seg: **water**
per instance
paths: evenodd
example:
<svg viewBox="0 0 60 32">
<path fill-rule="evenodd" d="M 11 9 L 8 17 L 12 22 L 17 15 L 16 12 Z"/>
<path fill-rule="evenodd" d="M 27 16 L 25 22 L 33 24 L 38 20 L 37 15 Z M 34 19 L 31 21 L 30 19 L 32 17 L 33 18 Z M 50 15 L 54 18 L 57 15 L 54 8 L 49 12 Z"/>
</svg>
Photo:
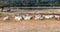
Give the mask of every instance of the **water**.
<svg viewBox="0 0 60 32">
<path fill-rule="evenodd" d="M 60 8 L 20 8 L 18 9 L 25 10 L 44 10 L 55 9 L 60 9 Z"/>
<path fill-rule="evenodd" d="M 14 7 L 9 9 L 12 9 L 11 10 L 15 11 L 18 10 L 16 11 L 23 10 L 47 10 L 56 9 L 60 9 L 60 8 L 54 8 L 50 7 L 52 8 L 48 7 L 38 7 L 40 8 L 34 7 L 36 8 L 28 7 L 22 7 L 24 8 L 20 7 Z M 7 8 L 3 8 L 6 10 L 9 10 Z"/>
</svg>

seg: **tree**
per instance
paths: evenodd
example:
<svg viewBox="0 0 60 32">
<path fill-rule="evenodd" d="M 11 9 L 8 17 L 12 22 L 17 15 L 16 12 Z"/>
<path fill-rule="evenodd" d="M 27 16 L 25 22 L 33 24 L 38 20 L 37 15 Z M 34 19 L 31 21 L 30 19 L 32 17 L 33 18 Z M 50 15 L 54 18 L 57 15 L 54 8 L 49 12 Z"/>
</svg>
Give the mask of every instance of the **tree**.
<svg viewBox="0 0 60 32">
<path fill-rule="evenodd" d="M 7 6 L 9 6 L 9 4 L 5 2 L 1 1 L 0 3 L 0 7 L 1 9 L 2 7 L 1 12 L 3 12 L 3 8 Z"/>
<path fill-rule="evenodd" d="M 48 5 L 52 6 L 52 4 L 60 4 L 60 0 L 4 0 L 4 2 L 6 1 L 7 2 L 12 6 L 43 6 L 41 5 L 45 6 Z M 2 1 L 3 1 L 3 0 L 2 0 Z"/>
</svg>

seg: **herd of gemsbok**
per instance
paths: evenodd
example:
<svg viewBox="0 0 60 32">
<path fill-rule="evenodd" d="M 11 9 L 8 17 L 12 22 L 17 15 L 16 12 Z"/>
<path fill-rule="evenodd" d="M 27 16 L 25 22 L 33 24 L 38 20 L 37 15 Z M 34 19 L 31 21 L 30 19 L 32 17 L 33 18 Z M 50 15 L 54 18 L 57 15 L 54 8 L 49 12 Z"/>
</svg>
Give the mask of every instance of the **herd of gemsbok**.
<svg viewBox="0 0 60 32">
<path fill-rule="evenodd" d="M 42 15 L 38 14 L 36 15 L 32 15 L 26 14 L 28 15 L 20 15 L 14 16 L 14 19 L 19 21 L 22 20 L 29 20 L 33 19 L 38 20 L 38 19 L 41 20 L 46 19 L 50 19 L 54 18 L 58 20 L 60 20 L 60 15 Z M 7 20 L 12 17 L 6 16 L 2 18 L 4 19 L 2 20 Z"/>
</svg>

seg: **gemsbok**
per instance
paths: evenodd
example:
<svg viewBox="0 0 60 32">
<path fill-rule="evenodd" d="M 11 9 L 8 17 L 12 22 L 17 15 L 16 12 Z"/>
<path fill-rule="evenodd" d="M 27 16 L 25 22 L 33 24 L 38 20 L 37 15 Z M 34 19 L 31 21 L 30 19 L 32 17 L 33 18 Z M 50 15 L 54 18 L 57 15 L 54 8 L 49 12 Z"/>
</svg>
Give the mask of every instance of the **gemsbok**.
<svg viewBox="0 0 60 32">
<path fill-rule="evenodd" d="M 46 19 L 51 19 L 55 16 L 53 15 L 44 15 L 42 16 Z"/>
<path fill-rule="evenodd" d="M 6 16 L 2 19 L 4 20 L 8 20 L 9 18 L 9 16 Z"/>
<path fill-rule="evenodd" d="M 60 19 L 60 15 L 55 15 L 55 17 L 58 21 Z"/>
<path fill-rule="evenodd" d="M 22 16 L 15 16 L 15 20 L 19 20 L 17 21 L 22 20 Z"/>
<path fill-rule="evenodd" d="M 31 20 L 32 16 L 27 15 L 23 15 L 24 20 Z"/>
<path fill-rule="evenodd" d="M 39 19 L 43 20 L 41 19 L 45 18 L 41 15 L 35 15 L 34 18 L 35 20 Z"/>
</svg>

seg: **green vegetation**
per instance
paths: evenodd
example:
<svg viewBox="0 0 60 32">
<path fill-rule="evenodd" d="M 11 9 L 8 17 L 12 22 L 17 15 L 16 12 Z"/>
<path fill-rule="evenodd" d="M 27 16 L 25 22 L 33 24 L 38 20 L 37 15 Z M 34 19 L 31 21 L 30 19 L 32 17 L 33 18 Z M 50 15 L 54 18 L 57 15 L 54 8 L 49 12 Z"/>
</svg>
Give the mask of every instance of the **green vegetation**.
<svg viewBox="0 0 60 32">
<path fill-rule="evenodd" d="M 0 7 L 1 9 L 2 7 L 1 12 L 3 12 L 3 8 L 7 6 L 8 8 L 9 4 L 9 3 L 1 1 L 0 3 Z"/>
<path fill-rule="evenodd" d="M 5 2 L 10 4 L 10 6 L 38 6 L 49 5 L 55 5 L 60 4 L 60 0 L 3 0 Z M 1 1 L 1 0 L 0 0 L 0 1 Z"/>
<path fill-rule="evenodd" d="M 1 13 L 0 16 L 0 17 L 9 16 L 11 16 L 9 14 L 5 14 Z"/>
</svg>

